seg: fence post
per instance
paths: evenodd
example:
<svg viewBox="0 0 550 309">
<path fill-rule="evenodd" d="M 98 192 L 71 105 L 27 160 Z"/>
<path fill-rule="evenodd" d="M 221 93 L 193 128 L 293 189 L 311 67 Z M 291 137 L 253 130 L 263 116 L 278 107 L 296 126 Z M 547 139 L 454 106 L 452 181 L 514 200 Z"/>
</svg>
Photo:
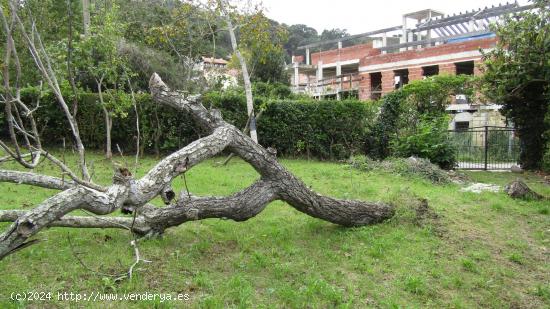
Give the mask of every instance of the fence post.
<svg viewBox="0 0 550 309">
<path fill-rule="evenodd" d="M 488 131 L 488 126 L 485 126 L 484 141 L 484 170 L 487 171 L 488 169 L 488 135 L 489 129 Z"/>
</svg>

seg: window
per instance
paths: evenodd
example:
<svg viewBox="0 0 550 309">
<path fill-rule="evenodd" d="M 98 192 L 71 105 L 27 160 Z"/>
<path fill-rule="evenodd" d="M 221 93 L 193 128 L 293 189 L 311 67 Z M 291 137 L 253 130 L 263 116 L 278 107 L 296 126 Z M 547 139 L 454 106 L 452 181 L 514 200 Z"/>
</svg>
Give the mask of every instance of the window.
<svg viewBox="0 0 550 309">
<path fill-rule="evenodd" d="M 469 122 L 465 121 L 463 122 L 455 122 L 455 130 L 460 131 L 465 131 L 469 129 Z"/>
<path fill-rule="evenodd" d="M 467 75 L 474 75 L 474 61 L 468 61 L 464 62 L 461 62 L 455 63 L 456 69 L 456 75 L 462 75 L 460 74 Z"/>
<path fill-rule="evenodd" d="M 423 76 L 425 77 L 434 76 L 439 74 L 439 66 L 437 65 L 433 65 L 435 66 L 428 66 L 422 67 L 423 72 Z"/>
<path fill-rule="evenodd" d="M 374 73 L 370 73 L 371 91 L 371 99 L 376 100 L 380 98 L 382 94 L 382 73 L 380 72 L 376 72 Z"/>
<path fill-rule="evenodd" d="M 409 73 L 408 69 L 404 69 L 402 70 L 398 70 L 394 71 L 395 89 L 398 89 L 409 83 L 409 79 L 408 77 Z"/>
</svg>

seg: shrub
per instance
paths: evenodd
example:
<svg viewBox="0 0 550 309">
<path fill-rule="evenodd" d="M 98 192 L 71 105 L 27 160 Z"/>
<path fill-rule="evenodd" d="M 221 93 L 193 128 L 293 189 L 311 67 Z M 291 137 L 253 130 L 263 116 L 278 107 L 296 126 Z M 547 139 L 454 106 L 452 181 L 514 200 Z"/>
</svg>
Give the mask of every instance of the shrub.
<svg viewBox="0 0 550 309">
<path fill-rule="evenodd" d="M 545 119 L 546 127 L 548 128 L 545 133 L 546 145 L 545 150 L 543 156 L 542 170 L 546 172 L 550 173 L 550 109 L 548 109 Z"/>
<path fill-rule="evenodd" d="M 382 99 L 381 111 L 375 122 L 371 127 L 372 135 L 367 138 L 366 145 L 366 154 L 375 159 L 384 159 L 390 156 L 403 156 L 407 157 L 413 155 L 429 159 L 434 163 L 446 168 L 454 167 L 454 154 L 451 146 L 445 144 L 447 123 L 442 120 L 437 125 L 425 120 L 430 119 L 437 119 L 445 117 L 445 107 L 449 104 L 452 95 L 464 94 L 472 98 L 473 94 L 472 84 L 475 80 L 468 76 L 461 75 L 457 76 L 442 75 L 428 78 L 424 80 L 414 81 L 400 89 L 385 95 Z"/>
<path fill-rule="evenodd" d="M 430 181 L 436 184 L 443 184 L 450 183 L 455 178 L 461 178 L 461 175 L 453 175 L 453 177 L 447 172 L 443 170 L 436 165 L 431 163 L 429 160 L 415 157 L 403 158 L 390 158 L 383 161 L 377 161 L 365 156 L 353 156 L 348 162 L 351 167 L 362 171 L 383 170 L 403 176 L 408 177 L 419 177 Z"/>
<path fill-rule="evenodd" d="M 547 142 L 546 149 L 545 153 L 543 157 L 543 165 L 542 167 L 544 172 L 550 172 L 550 142 Z"/>
<path fill-rule="evenodd" d="M 401 90 L 400 90 L 389 93 L 383 97 L 380 112 L 376 120 L 371 126 L 371 130 L 372 134 L 366 139 L 366 154 L 375 159 L 384 159 L 390 156 L 390 141 L 398 131 L 398 124 L 402 109 L 402 103 L 405 97 L 405 93 Z"/>
<path fill-rule="evenodd" d="M 454 145 L 448 142 L 448 133 L 447 131 L 448 121 L 447 117 L 438 117 L 433 119 L 425 118 L 421 119 L 415 131 L 398 137 L 392 141 L 391 146 L 394 155 L 404 157 L 416 156 L 427 159 L 445 169 L 452 169 L 456 163 L 456 149 Z"/>
</svg>

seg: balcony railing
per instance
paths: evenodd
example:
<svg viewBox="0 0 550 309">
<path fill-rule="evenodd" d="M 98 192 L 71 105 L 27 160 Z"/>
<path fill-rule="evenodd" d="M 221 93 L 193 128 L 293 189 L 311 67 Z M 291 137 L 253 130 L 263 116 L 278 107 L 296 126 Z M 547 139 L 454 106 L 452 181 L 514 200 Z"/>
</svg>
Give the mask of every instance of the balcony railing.
<svg viewBox="0 0 550 309">
<path fill-rule="evenodd" d="M 342 92 L 358 90 L 361 79 L 358 73 L 351 73 L 327 78 L 294 87 L 294 92 L 306 94 L 312 96 L 318 96 L 331 95 L 336 94 Z"/>
</svg>

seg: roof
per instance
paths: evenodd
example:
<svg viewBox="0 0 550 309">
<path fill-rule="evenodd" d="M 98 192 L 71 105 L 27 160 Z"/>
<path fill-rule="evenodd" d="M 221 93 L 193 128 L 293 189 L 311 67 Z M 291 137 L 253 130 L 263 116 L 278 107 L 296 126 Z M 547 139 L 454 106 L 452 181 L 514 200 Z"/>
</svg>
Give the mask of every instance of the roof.
<svg viewBox="0 0 550 309">
<path fill-rule="evenodd" d="M 405 17 L 420 20 L 426 19 L 430 17 L 432 18 L 445 15 L 443 14 L 445 13 L 436 10 L 430 9 L 426 9 L 414 12 L 403 15 Z"/>
<path fill-rule="evenodd" d="M 229 62 L 223 59 L 219 58 L 204 57 L 203 55 L 202 60 L 204 63 L 219 64 L 227 65 L 228 63 Z"/>
</svg>

